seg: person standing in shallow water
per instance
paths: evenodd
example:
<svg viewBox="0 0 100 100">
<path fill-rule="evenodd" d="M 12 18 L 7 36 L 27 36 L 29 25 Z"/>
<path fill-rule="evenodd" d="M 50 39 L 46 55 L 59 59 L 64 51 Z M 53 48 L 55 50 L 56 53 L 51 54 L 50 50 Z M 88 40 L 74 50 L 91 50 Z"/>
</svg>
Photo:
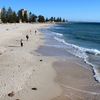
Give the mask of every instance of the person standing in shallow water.
<svg viewBox="0 0 100 100">
<path fill-rule="evenodd" d="M 29 38 L 29 37 L 27 34 L 26 36 L 27 42 Z"/>
<path fill-rule="evenodd" d="M 21 39 L 20 42 L 21 47 L 23 47 L 23 39 Z"/>
</svg>

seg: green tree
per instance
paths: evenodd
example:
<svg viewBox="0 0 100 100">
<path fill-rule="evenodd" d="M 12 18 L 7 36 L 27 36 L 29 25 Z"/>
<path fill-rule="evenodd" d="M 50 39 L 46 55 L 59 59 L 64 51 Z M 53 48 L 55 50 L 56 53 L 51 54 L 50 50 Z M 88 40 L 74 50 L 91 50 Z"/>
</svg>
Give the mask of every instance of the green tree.
<svg viewBox="0 0 100 100">
<path fill-rule="evenodd" d="M 29 16 L 29 22 L 31 22 L 32 13 L 30 11 Z"/>
<path fill-rule="evenodd" d="M 11 8 L 12 7 L 9 7 L 7 13 L 7 22 L 9 23 L 13 23 L 13 12 Z"/>
<path fill-rule="evenodd" d="M 7 23 L 7 10 L 4 8 L 6 7 L 2 8 L 1 13 L 1 20 L 3 23 Z"/>
<path fill-rule="evenodd" d="M 54 21 L 54 17 L 51 17 L 50 20 L 52 23 Z"/>
<path fill-rule="evenodd" d="M 1 16 L 0 17 L 1 17 L 1 21 L 4 23 L 8 23 L 6 22 L 12 23 L 21 22 L 19 21 L 26 22 L 37 22 L 37 21 L 41 23 L 50 21 L 53 22 L 53 21 L 56 22 L 68 22 L 68 20 L 63 19 L 60 17 L 54 18 L 56 17 L 51 17 L 50 19 L 46 18 L 45 20 L 45 17 L 43 15 L 39 15 L 38 17 L 34 14 L 33 14 L 30 12 L 28 17 L 27 10 L 22 9 L 18 11 L 17 15 L 16 12 L 11 9 L 11 7 L 9 7 L 7 11 L 5 8 L 6 7 L 2 8 L 1 12 Z"/>
<path fill-rule="evenodd" d="M 26 22 L 28 22 L 28 17 L 27 12 L 25 12 L 23 17 L 23 21 Z"/>
<path fill-rule="evenodd" d="M 45 21 L 48 22 L 49 20 L 47 17 Z"/>
<path fill-rule="evenodd" d="M 31 18 L 31 22 L 36 22 L 37 20 L 37 16 L 34 14 L 32 14 Z"/>
<path fill-rule="evenodd" d="M 60 22 L 60 18 L 58 17 L 56 20 L 56 22 Z"/>
<path fill-rule="evenodd" d="M 24 21 L 24 17 L 22 13 L 22 9 L 18 11 L 18 19 L 20 23 L 20 19 L 23 23 Z"/>
<path fill-rule="evenodd" d="M 38 22 L 42 23 L 45 22 L 45 17 L 41 15 L 39 15 L 38 18 Z"/>
<path fill-rule="evenodd" d="M 62 22 L 62 18 L 60 16 L 59 21 L 60 22 Z"/>
<path fill-rule="evenodd" d="M 63 19 L 63 22 L 65 22 L 65 19 Z"/>
<path fill-rule="evenodd" d="M 13 20 L 13 24 L 14 23 L 18 22 L 18 17 L 16 13 L 17 12 L 13 12 L 12 16 Z"/>
</svg>

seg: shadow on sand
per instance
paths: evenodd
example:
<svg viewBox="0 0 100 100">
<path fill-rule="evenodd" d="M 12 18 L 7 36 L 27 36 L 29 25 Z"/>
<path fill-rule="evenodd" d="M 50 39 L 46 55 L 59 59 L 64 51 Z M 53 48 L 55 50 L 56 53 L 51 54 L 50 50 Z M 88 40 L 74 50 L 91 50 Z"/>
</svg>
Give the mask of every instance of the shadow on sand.
<svg viewBox="0 0 100 100">
<path fill-rule="evenodd" d="M 12 46 L 7 46 L 10 47 L 19 47 L 21 46 L 10 45 Z"/>
</svg>

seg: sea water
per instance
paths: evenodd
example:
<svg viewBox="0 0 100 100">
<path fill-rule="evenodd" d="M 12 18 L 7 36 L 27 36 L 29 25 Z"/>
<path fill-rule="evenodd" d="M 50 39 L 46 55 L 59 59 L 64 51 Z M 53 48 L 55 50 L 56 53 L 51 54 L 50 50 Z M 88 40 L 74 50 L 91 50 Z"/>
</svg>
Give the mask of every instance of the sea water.
<svg viewBox="0 0 100 100">
<path fill-rule="evenodd" d="M 79 58 L 83 59 L 87 64 L 91 65 L 95 74 L 94 76 L 96 80 L 100 82 L 100 23 L 96 23 L 82 22 L 68 22 L 70 23 L 62 24 L 58 24 L 51 27 L 45 30 L 45 33 L 49 33 L 47 34 L 46 34 L 48 38 L 49 38 L 53 38 L 52 39 L 52 42 L 51 39 L 50 39 L 49 43 L 51 42 L 51 45 L 57 47 L 67 49 L 65 50 L 69 52 L 73 55 L 78 57 Z M 57 43 L 54 45 L 54 41 L 53 44 L 52 43 L 54 40 L 58 41 L 58 45 Z"/>
</svg>

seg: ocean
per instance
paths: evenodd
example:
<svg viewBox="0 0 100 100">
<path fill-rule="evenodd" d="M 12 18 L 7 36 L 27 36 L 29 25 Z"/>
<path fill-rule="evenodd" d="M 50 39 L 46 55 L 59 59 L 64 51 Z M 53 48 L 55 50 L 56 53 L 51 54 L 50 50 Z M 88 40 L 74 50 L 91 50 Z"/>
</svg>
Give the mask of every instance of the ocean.
<svg viewBox="0 0 100 100">
<path fill-rule="evenodd" d="M 70 23 L 62 24 L 57 24 L 49 28 L 42 30 L 45 34 L 49 41 L 49 46 L 53 46 L 58 48 L 62 48 L 67 49 L 65 50 L 76 57 L 81 58 L 83 61 L 91 66 L 94 72 L 94 76 L 97 81 L 100 82 L 100 23 L 96 23 L 82 22 L 68 22 Z"/>
</svg>

